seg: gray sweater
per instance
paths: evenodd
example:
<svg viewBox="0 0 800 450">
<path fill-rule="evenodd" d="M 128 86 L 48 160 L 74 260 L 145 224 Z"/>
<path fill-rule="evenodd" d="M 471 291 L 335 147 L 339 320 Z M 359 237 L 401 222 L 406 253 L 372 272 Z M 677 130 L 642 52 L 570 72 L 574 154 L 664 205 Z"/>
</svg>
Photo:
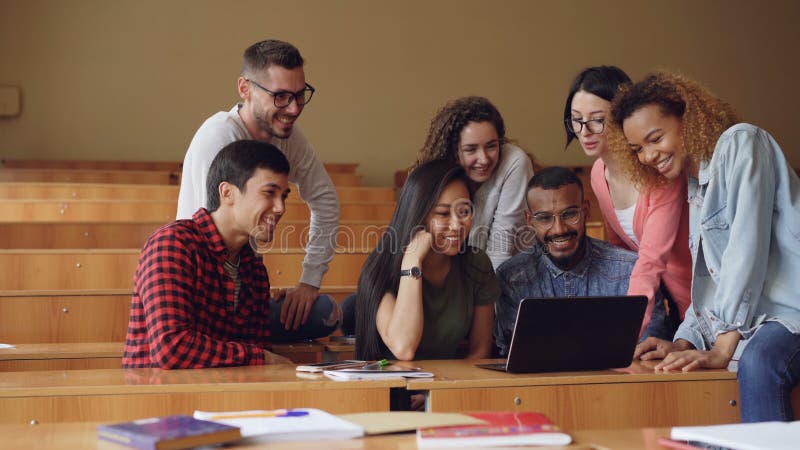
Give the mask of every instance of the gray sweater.
<svg viewBox="0 0 800 450">
<path fill-rule="evenodd" d="M 533 168 L 530 158 L 522 149 L 512 144 L 504 144 L 501 149 L 501 157 L 492 177 L 481 185 L 474 195 L 475 212 L 469 239 L 470 245 L 485 250 L 495 269 L 503 262 L 523 249 L 518 249 L 515 237 L 518 230 L 525 225 L 525 213 L 526 206 L 525 189 L 529 180 L 533 175 Z"/>
<path fill-rule="evenodd" d="M 274 139 L 270 142 L 284 153 L 290 164 L 289 181 L 298 185 L 300 197 L 309 204 L 311 212 L 309 239 L 303 263 L 303 272 L 299 281 L 317 287 L 321 285 L 322 279 L 334 254 L 333 237 L 339 222 L 339 204 L 337 195 L 330 177 L 300 128 L 295 124 L 291 136 L 286 139 Z M 195 211 L 207 205 L 206 180 L 211 163 L 219 151 L 226 145 L 237 140 L 253 139 L 238 113 L 240 105 L 236 104 L 230 111 L 216 113 L 206 120 L 197 131 L 185 156 L 178 202 L 177 219 L 190 219 Z"/>
</svg>

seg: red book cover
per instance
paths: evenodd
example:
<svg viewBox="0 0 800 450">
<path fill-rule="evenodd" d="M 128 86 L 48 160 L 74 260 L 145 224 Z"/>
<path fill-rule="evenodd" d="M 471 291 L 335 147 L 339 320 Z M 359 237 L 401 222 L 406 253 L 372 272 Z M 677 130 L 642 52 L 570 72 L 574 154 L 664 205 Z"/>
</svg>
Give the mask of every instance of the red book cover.
<svg viewBox="0 0 800 450">
<path fill-rule="evenodd" d="M 533 412 L 474 412 L 467 415 L 486 421 L 485 425 L 456 426 L 419 429 L 417 433 L 418 448 L 465 447 L 476 446 L 546 445 L 568 445 L 572 440 L 569 434 L 562 432 L 549 418 L 542 414 Z"/>
</svg>

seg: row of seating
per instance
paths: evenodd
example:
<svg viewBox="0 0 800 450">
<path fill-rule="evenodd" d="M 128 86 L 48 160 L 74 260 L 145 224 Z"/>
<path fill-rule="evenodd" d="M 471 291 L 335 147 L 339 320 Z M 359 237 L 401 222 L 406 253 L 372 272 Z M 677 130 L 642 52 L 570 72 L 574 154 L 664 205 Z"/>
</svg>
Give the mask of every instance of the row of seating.
<svg viewBox="0 0 800 450">
<path fill-rule="evenodd" d="M 129 315 L 133 277 L 141 247 L 154 230 L 174 219 L 178 188 L 151 176 L 137 178 L 145 172 L 179 171 L 179 166 L 166 163 L 85 162 L 73 161 L 43 163 L 40 168 L 35 161 L 4 160 L 0 173 L 0 265 L 6 269 L 0 276 L 0 342 L 14 344 L 17 348 L 11 353 L 0 353 L 0 371 L 119 368 Z M 325 165 L 334 178 L 341 204 L 342 221 L 337 237 L 337 252 L 320 292 L 339 300 L 353 293 L 359 272 L 367 253 L 376 243 L 394 209 L 394 191 L 390 188 L 360 188 L 355 164 Z M 274 289 L 295 286 L 302 270 L 303 248 L 308 239 L 309 211 L 296 192 L 288 200 L 286 214 L 276 230 L 276 239 L 264 257 Z M 329 358 L 353 358 L 352 344 L 331 341 L 278 344 L 273 350 L 297 362 L 314 362 Z M 66 179 L 103 180 L 104 184 L 62 182 Z M 2 181 L 16 178 L 21 174 L 37 181 Z"/>
<path fill-rule="evenodd" d="M 0 182 L 0 264 L 7 269 L 0 276 L 0 331 L 0 342 L 21 343 L 27 363 L 4 361 L 2 370 L 29 370 L 33 368 L 88 367 L 94 364 L 118 364 L 119 354 L 108 356 L 108 347 L 119 349 L 126 330 L 133 277 L 140 249 L 152 232 L 174 217 L 177 186 L 40 182 Z M 369 188 L 353 186 L 337 186 L 342 208 L 342 219 L 337 237 L 337 253 L 324 280 L 322 291 L 340 300 L 355 291 L 361 266 L 385 229 L 394 208 L 394 193 L 391 188 Z M 274 288 L 293 287 L 299 278 L 308 230 L 308 208 L 295 196 L 289 203 L 286 215 L 278 227 L 274 244 L 263 257 Z M 332 344 L 326 343 L 321 350 L 302 355 L 295 351 L 290 358 L 320 359 Z M 590 234 L 602 238 L 602 225 L 590 223 Z M 355 165 L 342 165 L 339 172 L 354 174 Z M 102 166 L 92 169 L 73 167 L 69 169 L 99 172 L 107 169 Z M 35 170 L 29 162 L 14 170 Z M 336 348 L 336 354 L 352 350 L 352 346 Z M 135 173 L 141 166 L 133 165 L 124 172 Z M 65 352 L 73 357 L 56 358 Z M 61 166 L 46 170 L 65 170 Z"/>
</svg>

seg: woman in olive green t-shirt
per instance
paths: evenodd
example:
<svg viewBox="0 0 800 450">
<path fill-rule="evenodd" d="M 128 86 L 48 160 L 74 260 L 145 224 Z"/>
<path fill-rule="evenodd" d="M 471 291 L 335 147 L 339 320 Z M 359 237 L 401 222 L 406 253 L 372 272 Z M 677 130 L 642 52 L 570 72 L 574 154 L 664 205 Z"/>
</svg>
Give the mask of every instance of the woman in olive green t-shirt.
<svg viewBox="0 0 800 450">
<path fill-rule="evenodd" d="M 377 359 L 385 357 L 399 360 L 455 358 L 460 343 L 465 339 L 469 340 L 468 358 L 488 358 L 491 353 L 494 316 L 493 303 L 499 297 L 500 291 L 491 263 L 484 252 L 465 245 L 471 227 L 473 210 L 467 176 L 462 168 L 450 162 L 440 160 L 422 164 L 411 173 L 404 186 L 388 229 L 364 265 L 359 281 L 356 302 L 356 357 L 362 359 Z"/>
</svg>

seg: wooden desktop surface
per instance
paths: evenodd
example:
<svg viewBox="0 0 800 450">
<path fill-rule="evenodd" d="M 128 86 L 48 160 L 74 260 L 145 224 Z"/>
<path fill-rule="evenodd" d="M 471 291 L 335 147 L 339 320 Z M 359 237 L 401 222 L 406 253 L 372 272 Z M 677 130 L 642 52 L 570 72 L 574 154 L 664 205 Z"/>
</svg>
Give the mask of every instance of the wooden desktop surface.
<svg viewBox="0 0 800 450">
<path fill-rule="evenodd" d="M 179 370 L 140 369 L 110 369 L 10 372 L 0 373 L 0 423 L 26 423 L 37 419 L 40 423 L 75 421 L 118 421 L 173 414 L 190 414 L 195 410 L 233 410 L 299 407 L 314 407 L 334 413 L 389 411 L 389 387 L 405 387 L 405 380 L 378 380 L 345 382 L 333 381 L 321 375 L 298 374 L 293 365 L 251 366 L 215 369 Z"/>
<path fill-rule="evenodd" d="M 568 429 L 601 429 L 655 427 L 731 423 L 740 422 L 738 387 L 735 372 L 724 370 L 709 370 L 690 372 L 654 373 L 655 362 L 634 362 L 629 368 L 599 371 L 522 374 L 512 374 L 475 367 L 476 361 L 419 361 L 418 366 L 437 375 L 432 379 L 409 379 L 407 389 L 428 391 L 428 410 L 434 412 L 494 411 L 537 411 L 545 413 L 561 426 Z M 499 362 L 499 360 L 484 360 L 478 362 Z"/>
<path fill-rule="evenodd" d="M 98 440 L 96 436 L 96 426 L 100 423 L 90 422 L 29 425 L 21 424 L 0 424 L 0 435 L 4 436 L 4 446 L 16 449 L 33 449 L 46 448 L 52 450 L 94 448 L 105 450 L 118 450 L 129 448 Z M 669 437 L 670 428 L 636 429 L 573 431 L 567 430 L 573 438 L 573 444 L 566 447 L 513 447 L 517 449 L 528 449 L 545 450 L 557 448 L 580 450 L 643 450 L 658 450 L 667 449 L 657 444 L 658 437 Z M 411 450 L 417 448 L 415 433 L 405 433 L 367 437 L 362 439 L 335 441 L 306 441 L 225 446 L 226 449 L 313 450 L 323 448 L 330 450 Z"/>
</svg>

